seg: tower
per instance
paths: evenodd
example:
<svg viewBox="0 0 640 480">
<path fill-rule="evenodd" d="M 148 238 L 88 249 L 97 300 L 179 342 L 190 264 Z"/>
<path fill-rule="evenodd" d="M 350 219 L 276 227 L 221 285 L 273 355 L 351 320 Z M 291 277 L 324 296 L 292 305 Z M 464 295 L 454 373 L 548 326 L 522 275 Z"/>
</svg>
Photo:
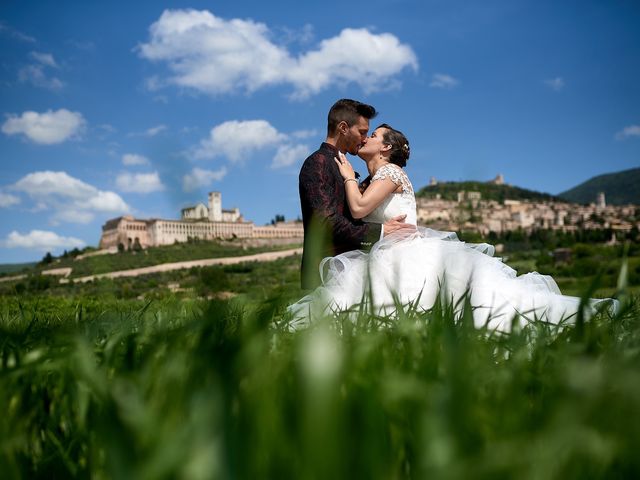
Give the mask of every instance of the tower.
<svg viewBox="0 0 640 480">
<path fill-rule="evenodd" d="M 492 183 L 496 185 L 502 185 L 505 183 L 503 174 L 497 174 L 497 176 L 489 183 Z"/>
<path fill-rule="evenodd" d="M 604 208 L 606 207 L 605 194 L 604 192 L 600 192 L 597 194 L 596 201 L 596 207 L 600 208 Z"/>
<path fill-rule="evenodd" d="M 217 222 L 222 221 L 222 211 L 221 192 L 210 192 L 208 200 L 209 206 L 208 218 L 211 221 Z"/>
</svg>

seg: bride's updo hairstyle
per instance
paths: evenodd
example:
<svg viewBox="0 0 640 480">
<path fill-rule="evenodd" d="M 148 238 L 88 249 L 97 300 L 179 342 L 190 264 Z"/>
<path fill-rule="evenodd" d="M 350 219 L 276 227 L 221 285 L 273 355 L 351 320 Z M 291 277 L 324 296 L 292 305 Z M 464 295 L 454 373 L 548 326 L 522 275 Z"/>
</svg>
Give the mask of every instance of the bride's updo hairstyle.
<svg viewBox="0 0 640 480">
<path fill-rule="evenodd" d="M 393 128 L 387 124 L 381 124 L 375 129 L 382 128 L 386 129 L 383 135 L 383 142 L 391 146 L 391 150 L 389 160 L 392 163 L 401 167 L 405 167 L 410 155 L 410 149 L 408 140 L 403 133 Z"/>
</svg>

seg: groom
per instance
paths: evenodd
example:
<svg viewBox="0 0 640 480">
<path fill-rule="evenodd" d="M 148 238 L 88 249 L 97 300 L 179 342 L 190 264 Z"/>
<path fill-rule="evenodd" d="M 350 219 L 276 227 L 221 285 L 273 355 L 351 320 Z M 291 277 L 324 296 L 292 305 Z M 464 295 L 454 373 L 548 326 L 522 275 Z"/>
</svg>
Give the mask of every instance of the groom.
<svg viewBox="0 0 640 480">
<path fill-rule="evenodd" d="M 344 183 L 335 161 L 340 151 L 356 155 L 360 147 L 366 143 L 370 120 L 378 114 L 374 107 L 351 99 L 340 99 L 332 106 L 328 115 L 327 137 L 318 150 L 310 155 L 304 162 L 299 175 L 299 189 L 304 230 L 304 240 L 301 270 L 301 283 L 303 289 L 313 289 L 321 284 L 319 265 L 322 258 L 358 249 L 368 249 L 385 235 L 414 227 L 404 223 L 405 215 L 393 218 L 383 225 L 363 222 L 352 217 L 347 204 Z"/>
</svg>

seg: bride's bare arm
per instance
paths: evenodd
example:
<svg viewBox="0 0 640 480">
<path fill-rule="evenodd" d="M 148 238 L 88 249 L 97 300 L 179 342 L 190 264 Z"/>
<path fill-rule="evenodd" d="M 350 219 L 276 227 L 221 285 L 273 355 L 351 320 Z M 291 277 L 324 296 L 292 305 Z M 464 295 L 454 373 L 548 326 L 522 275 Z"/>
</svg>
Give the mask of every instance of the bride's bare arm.
<svg viewBox="0 0 640 480">
<path fill-rule="evenodd" d="M 398 185 L 388 178 L 373 181 L 365 191 L 361 193 L 358 186 L 353 169 L 349 162 L 341 156 L 341 160 L 335 159 L 339 167 L 345 183 L 345 189 L 348 203 L 351 214 L 356 220 L 364 217 L 370 213 L 383 202 L 386 197 L 398 189 Z"/>
<path fill-rule="evenodd" d="M 356 220 L 364 217 L 370 213 L 383 202 L 386 197 L 391 194 L 397 189 L 397 185 L 387 178 L 373 181 L 367 189 L 361 194 L 356 181 L 347 181 L 345 187 L 348 202 L 351 213 Z"/>
</svg>

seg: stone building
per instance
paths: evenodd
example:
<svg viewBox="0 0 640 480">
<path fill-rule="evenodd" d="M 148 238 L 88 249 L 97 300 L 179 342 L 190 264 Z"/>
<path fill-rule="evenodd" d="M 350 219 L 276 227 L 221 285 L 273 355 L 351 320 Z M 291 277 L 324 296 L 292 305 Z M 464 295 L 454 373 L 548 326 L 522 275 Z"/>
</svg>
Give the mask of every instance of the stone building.
<svg viewBox="0 0 640 480">
<path fill-rule="evenodd" d="M 498 174 L 494 179 L 488 182 L 490 184 L 500 185 L 504 185 L 505 183 L 505 182 L 503 174 Z"/>
<path fill-rule="evenodd" d="M 303 238 L 302 222 L 279 222 L 274 225 L 257 226 L 252 222 L 245 221 L 237 208 L 230 210 L 222 210 L 221 192 L 210 192 L 208 206 L 201 203 L 181 210 L 181 220 L 149 219 L 137 219 L 129 215 L 108 220 L 103 226 L 99 247 L 103 249 L 121 246 L 127 249 L 138 247 L 145 248 L 152 246 L 167 245 L 179 242 L 186 242 L 191 239 L 201 239 L 206 240 L 240 238 Z"/>
<path fill-rule="evenodd" d="M 238 208 L 236 208 L 229 210 L 222 209 L 221 192 L 209 192 L 208 207 L 201 203 L 191 207 L 187 207 L 181 210 L 181 216 L 182 220 L 205 220 L 207 219 L 212 222 L 234 222 L 243 221 Z"/>
</svg>

